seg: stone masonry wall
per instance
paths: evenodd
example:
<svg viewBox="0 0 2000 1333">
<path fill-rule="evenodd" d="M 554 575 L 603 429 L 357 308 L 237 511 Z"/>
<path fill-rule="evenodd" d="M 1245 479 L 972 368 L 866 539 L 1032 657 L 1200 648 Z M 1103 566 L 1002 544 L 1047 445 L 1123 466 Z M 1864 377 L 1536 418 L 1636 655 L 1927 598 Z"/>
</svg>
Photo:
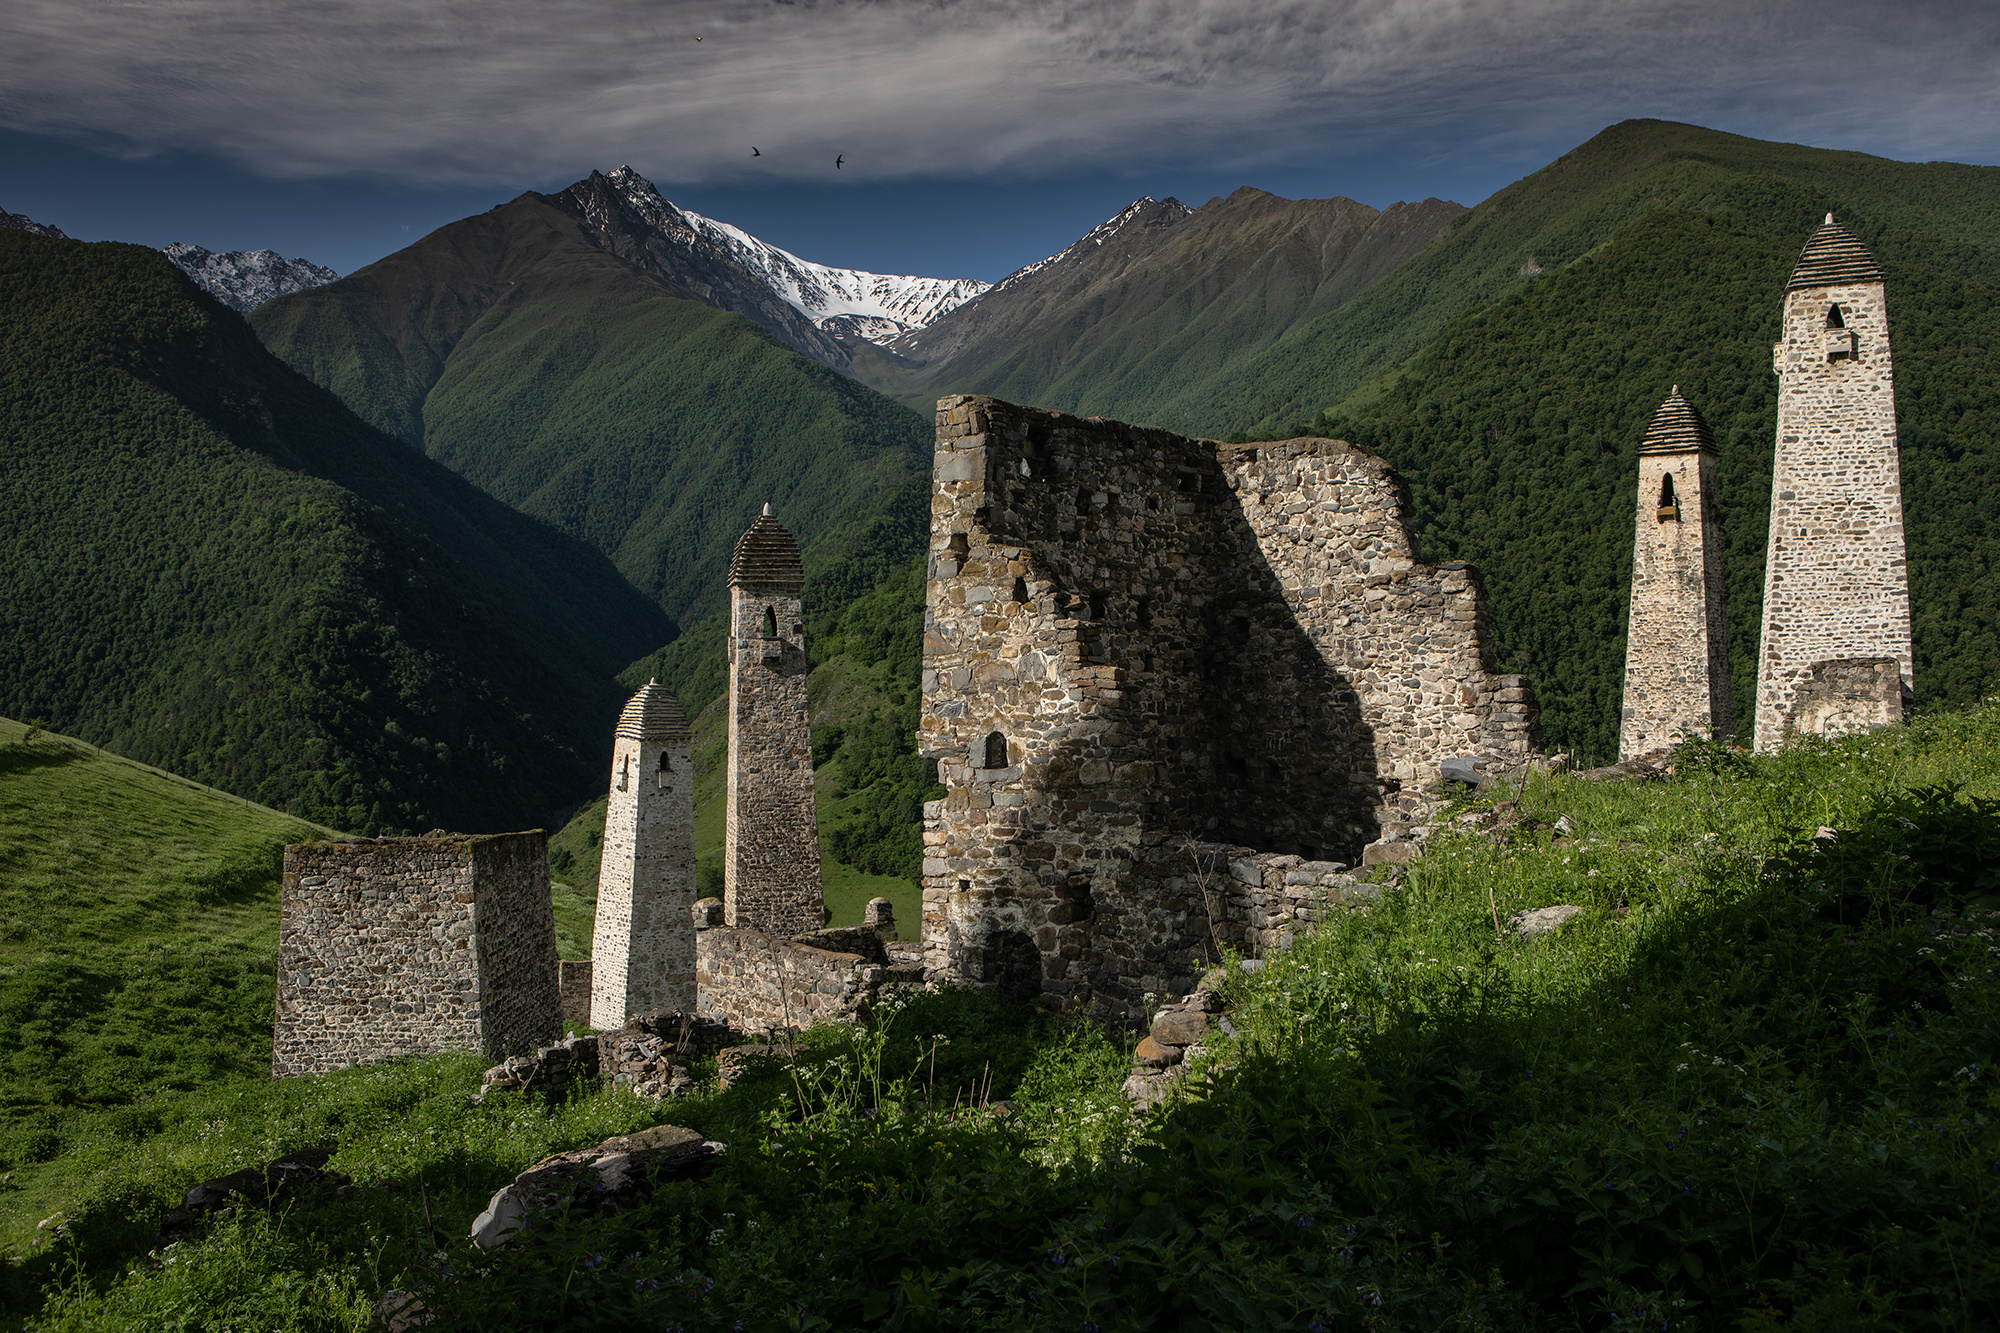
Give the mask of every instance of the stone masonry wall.
<svg viewBox="0 0 2000 1333">
<path fill-rule="evenodd" d="M 1903 721 L 1903 691 L 1900 665 L 1894 657 L 1835 659 L 1815 664 L 1804 679 L 1798 682 L 1783 738 L 1787 742 L 1802 736 L 1840 736 Z"/>
<path fill-rule="evenodd" d="M 693 765 L 690 738 L 675 700 L 655 682 L 642 688 L 627 705 L 615 736 L 593 938 L 593 994 L 590 1025 L 604 1031 L 620 1027 L 628 1014 L 664 1009 L 690 1010 L 695 1002 L 695 944 L 691 913 L 697 895 L 693 843 Z"/>
<path fill-rule="evenodd" d="M 1799 729 L 1788 721 L 1799 688 L 1821 661 L 1887 656 L 1897 660 L 1905 691 L 1914 684 L 1891 352 L 1884 283 L 1876 281 L 1800 288 L 1786 294 L 1783 341 L 1774 346 L 1774 366 L 1779 378 L 1779 407 L 1755 716 L 1756 749 L 1769 751 Z M 1838 305 L 1845 328 L 1828 328 L 1828 309 Z"/>
<path fill-rule="evenodd" d="M 1680 732 L 1699 732 L 1727 740 L 1734 725 L 1723 598 L 1722 543 L 1716 515 L 1714 458 L 1705 451 L 1640 454 L 1634 560 L 1620 735 L 1620 758 L 1628 758 L 1672 746 Z M 1663 481 L 1671 476 L 1674 505 L 1662 507 Z"/>
<path fill-rule="evenodd" d="M 882 942 L 870 932 L 852 929 L 785 938 L 754 929 L 720 926 L 699 930 L 697 938 L 699 1013 L 745 1033 L 791 1028 L 801 1030 L 818 1023 L 852 1020 L 882 985 L 887 959 Z"/>
<path fill-rule="evenodd" d="M 1336 440 L 1231 446 L 964 396 L 939 403 L 920 745 L 949 791 L 926 817 L 924 934 L 927 974 L 1073 997 L 1113 1013 L 1136 1012 L 1142 994 L 1197 972 L 1214 936 L 1208 909 L 1171 866 L 1190 837 L 1314 860 L 1355 861 L 1387 820 L 1401 818 L 1447 757 L 1520 759 L 1530 753 L 1533 705 L 1522 679 L 1494 674 L 1476 575 L 1467 565 L 1427 566 L 1416 559 L 1400 483 L 1384 461 Z"/>
<path fill-rule="evenodd" d="M 447 1049 L 478 1049 L 496 1059 L 556 1039 L 561 1031 L 553 918 L 544 836 L 535 833 L 301 843 L 285 849 L 272 1073 L 282 1078 Z"/>
<path fill-rule="evenodd" d="M 558 989 L 561 1014 L 564 1023 L 591 1027 L 592 987 L 592 959 L 562 960 L 558 962 Z"/>
<path fill-rule="evenodd" d="M 725 816 L 725 914 L 729 924 L 792 934 L 818 928 L 824 921 L 806 684 L 807 661 L 802 608 L 797 591 L 751 585 L 731 588 L 729 759 Z M 767 617 L 776 634 L 766 634 Z"/>
</svg>

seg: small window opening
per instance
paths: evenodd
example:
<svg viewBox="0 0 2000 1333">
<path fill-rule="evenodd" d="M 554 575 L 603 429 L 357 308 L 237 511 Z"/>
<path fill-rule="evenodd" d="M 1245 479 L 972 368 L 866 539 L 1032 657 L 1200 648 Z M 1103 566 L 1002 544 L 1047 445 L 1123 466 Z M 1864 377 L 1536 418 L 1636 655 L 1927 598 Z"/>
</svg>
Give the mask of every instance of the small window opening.
<svg viewBox="0 0 2000 1333">
<path fill-rule="evenodd" d="M 1320 861 L 1319 849 L 1312 845 L 1300 843 L 1297 854 L 1306 861 Z"/>
<path fill-rule="evenodd" d="M 1159 507 L 1159 502 L 1157 496 L 1148 496 L 1146 500 L 1146 508 L 1149 510 L 1157 510 Z"/>
<path fill-rule="evenodd" d="M 1831 304 L 1827 310 L 1825 326 L 1830 329 L 1842 329 L 1846 327 L 1843 313 L 1838 304 Z"/>
<path fill-rule="evenodd" d="M 1178 492 L 1189 493 L 1198 492 L 1200 484 L 1200 478 L 1198 474 L 1190 471 L 1181 471 L 1176 478 L 1176 488 Z"/>
<path fill-rule="evenodd" d="M 1230 641 L 1237 644 L 1247 644 L 1250 639 L 1250 623 L 1247 616 L 1237 615 L 1231 617 L 1229 621 L 1229 631 Z"/>
<path fill-rule="evenodd" d="M 1153 622 L 1152 610 L 1149 599 L 1136 599 L 1134 606 L 1134 617 L 1138 626 L 1142 628 L 1150 628 Z"/>
<path fill-rule="evenodd" d="M 1093 620 L 1105 620 L 1108 615 L 1108 595 L 1102 591 L 1094 591 L 1089 594 L 1090 615 Z"/>
<path fill-rule="evenodd" d="M 1677 501 L 1672 475 L 1668 473 L 1663 475 L 1658 504 L 1662 508 L 1675 505 Z"/>
<path fill-rule="evenodd" d="M 1091 502 L 1091 492 L 1087 489 L 1080 489 L 1077 494 L 1075 504 L 1076 511 L 1079 515 L 1089 513 L 1092 507 Z"/>
<path fill-rule="evenodd" d="M 1014 581 L 1011 593 L 1011 600 L 1016 603 L 1026 603 L 1029 599 L 1028 591 L 1024 578 L 1017 577 Z"/>
<path fill-rule="evenodd" d="M 630 755 L 625 755 L 620 758 L 619 772 L 616 782 L 617 789 L 621 791 L 628 789 L 628 781 L 630 765 Z"/>
<path fill-rule="evenodd" d="M 984 743 L 984 767 L 988 769 L 1005 769 L 1008 765 L 1007 741 L 1003 734 L 996 731 L 987 736 Z"/>
<path fill-rule="evenodd" d="M 968 879 L 959 879 L 957 882 L 957 891 L 962 894 L 970 892 L 971 884 Z"/>
<path fill-rule="evenodd" d="M 955 532 L 950 536 L 947 547 L 950 552 L 963 555 L 969 551 L 969 539 L 967 534 L 962 532 Z"/>
<path fill-rule="evenodd" d="M 761 634 L 765 638 L 777 638 L 778 631 L 774 608 L 766 606 L 763 614 Z"/>
<path fill-rule="evenodd" d="M 664 751 L 659 755 L 658 771 L 663 772 L 674 772 L 669 755 Z"/>
</svg>

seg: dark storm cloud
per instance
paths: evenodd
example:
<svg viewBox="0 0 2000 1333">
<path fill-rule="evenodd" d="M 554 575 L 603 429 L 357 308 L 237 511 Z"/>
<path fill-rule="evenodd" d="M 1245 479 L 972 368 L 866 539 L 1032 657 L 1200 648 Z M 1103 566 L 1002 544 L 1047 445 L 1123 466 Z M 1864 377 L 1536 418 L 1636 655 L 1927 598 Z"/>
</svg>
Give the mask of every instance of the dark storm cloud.
<svg viewBox="0 0 2000 1333">
<path fill-rule="evenodd" d="M 1638 4 L 1601 0 L 874 0 L 776 4 L 757 0 L 431 0 L 13 0 L 0 20 L 0 125 L 31 132 L 86 136 L 134 150 L 207 150 L 277 175 L 365 172 L 459 182 L 534 179 L 628 159 L 664 180 L 827 176 L 838 153 L 857 176 L 1054 172 L 1166 160 L 1220 165 L 1424 143 L 1429 151 L 1493 151 L 1642 114 L 1900 156 L 1993 159 L 2000 147 L 2000 26 L 1990 5 L 1795 1 Z"/>
</svg>

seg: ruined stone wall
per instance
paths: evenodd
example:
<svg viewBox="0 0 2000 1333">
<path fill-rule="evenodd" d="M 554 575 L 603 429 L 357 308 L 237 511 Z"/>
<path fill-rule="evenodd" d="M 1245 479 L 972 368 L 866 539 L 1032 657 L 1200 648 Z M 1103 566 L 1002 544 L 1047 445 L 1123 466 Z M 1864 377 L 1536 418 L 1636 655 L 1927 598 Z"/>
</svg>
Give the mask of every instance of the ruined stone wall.
<svg viewBox="0 0 2000 1333">
<path fill-rule="evenodd" d="M 1533 712 L 1524 680 L 1493 673 L 1476 576 L 1466 565 L 1428 566 L 1416 561 L 1399 482 L 1383 460 L 1335 440 L 1233 446 L 964 396 L 939 403 L 920 752 L 937 761 L 948 795 L 926 819 L 924 935 L 927 973 L 1077 997 L 1121 1013 L 1198 967 L 1214 935 L 1203 903 L 1164 866 L 1190 836 L 1301 857 L 1352 862 L 1451 756 L 1519 759 L 1529 752 Z"/>
<path fill-rule="evenodd" d="M 591 1019 L 593 966 L 591 959 L 576 960 L 560 960 L 558 964 L 558 988 L 561 1016 L 564 1023 L 582 1026 L 593 1026 Z"/>
<path fill-rule="evenodd" d="M 696 940 L 700 1014 L 748 1034 L 787 1028 L 802 1030 L 818 1023 L 851 1020 L 879 989 L 885 974 L 886 955 L 881 941 L 869 932 L 859 930 L 827 931 L 788 939 L 755 929 L 721 926 L 701 929 Z"/>
<path fill-rule="evenodd" d="M 1640 454 L 1634 560 L 1620 735 L 1620 758 L 1628 758 L 1672 746 L 1681 732 L 1696 732 L 1728 740 L 1734 727 L 1723 597 L 1722 543 L 1716 517 L 1714 457 L 1705 451 Z M 1661 505 L 1663 494 L 1672 496 L 1671 504 Z"/>
<path fill-rule="evenodd" d="M 724 901 L 729 924 L 790 934 L 818 928 L 824 921 L 806 683 L 808 663 L 799 590 L 754 583 L 731 588 L 729 756 L 725 810 Z"/>
<path fill-rule="evenodd" d="M 477 1049 L 496 1059 L 552 1041 L 562 1032 L 554 931 L 545 837 L 538 833 L 307 843 L 285 849 L 272 1074 L 283 1077 L 450 1049 Z"/>
<path fill-rule="evenodd" d="M 1779 378 L 1779 406 L 1755 715 L 1756 748 L 1769 751 L 1801 728 L 1791 716 L 1799 689 L 1818 663 L 1838 659 L 1882 656 L 1896 659 L 1905 690 L 1914 685 L 1891 353 L 1884 282 L 1866 281 L 1794 288 L 1785 296 L 1784 339 L 1774 347 L 1774 366 Z M 1828 311 L 1837 305 L 1844 328 L 1829 328 Z"/>
</svg>

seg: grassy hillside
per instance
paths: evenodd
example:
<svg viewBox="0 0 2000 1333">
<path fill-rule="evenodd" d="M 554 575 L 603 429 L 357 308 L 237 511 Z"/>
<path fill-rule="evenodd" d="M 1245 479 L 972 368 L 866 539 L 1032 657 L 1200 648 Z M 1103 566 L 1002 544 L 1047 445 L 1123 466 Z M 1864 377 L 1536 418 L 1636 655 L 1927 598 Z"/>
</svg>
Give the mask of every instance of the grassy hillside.
<svg viewBox="0 0 2000 1333">
<path fill-rule="evenodd" d="M 1141 206 L 1110 235 L 1081 243 L 1051 264 L 967 303 L 896 346 L 915 366 L 890 357 L 856 363 L 864 378 L 924 410 L 942 393 L 977 392 L 1087 415 L 1101 414 L 1183 430 L 1198 416 L 1181 398 L 1185 385 L 1227 377 L 1284 335 L 1355 298 L 1429 243 L 1463 208 L 1437 199 L 1376 210 L 1348 199 L 1287 200 L 1247 186 L 1188 213 L 1175 200 Z"/>
<path fill-rule="evenodd" d="M 727 561 L 734 542 L 767 501 L 805 545 L 823 547 L 826 533 L 845 533 L 846 549 L 866 552 L 864 527 L 930 458 L 928 420 L 793 351 L 748 319 L 713 308 L 593 245 L 569 214 L 531 193 L 480 216 L 460 221 L 339 282 L 265 304 L 252 321 L 269 346 L 298 370 L 338 394 L 359 416 L 419 447 L 499 499 L 594 545 L 674 617 L 696 619 L 723 604 Z M 906 534 L 896 560 L 916 548 Z"/>
<path fill-rule="evenodd" d="M 1430 341 L 1468 309 L 1493 303 L 1528 282 L 1531 267 L 1550 273 L 1612 240 L 1643 215 L 1663 208 L 1762 220 L 1804 241 L 1826 210 L 1882 246 L 1877 259 L 1919 261 L 1929 240 L 1987 255 L 2000 253 L 2000 168 L 1943 163 L 1910 164 L 1854 153 L 1766 142 L 1669 122 L 1637 120 L 1620 123 L 1454 220 L 1446 235 L 1354 301 L 1296 330 L 1247 365 L 1188 384 L 1159 404 L 1159 418 L 1169 423 L 1184 412 L 1194 434 L 1271 430 L 1340 400 Z M 1888 238 L 1906 238 L 1914 248 L 1901 251 Z"/>
<path fill-rule="evenodd" d="M 277 935 L 280 848 L 333 831 L 96 750 L 78 741 L 0 718 L 0 1173 L 0 1243 L 18 1253 L 32 1236 L 34 1222 L 58 1205 L 65 1180 L 55 1162 L 87 1143 L 141 1139 L 152 1132 L 175 1099 L 214 1083 L 268 1078 Z"/>
<path fill-rule="evenodd" d="M 0 706 L 199 780 L 353 830 L 520 827 L 571 801 L 593 778 L 618 698 L 610 672 L 672 634 L 671 624 L 590 548 L 499 503 L 350 415 L 263 350 L 245 325 L 153 251 L 0 232 L 0 538 Z"/>
<path fill-rule="evenodd" d="M 1502 652 L 1536 682 L 1549 746 L 1599 758 L 1616 753 L 1630 578 L 1636 446 L 1656 405 L 1676 383 L 1706 416 L 1719 446 L 1720 508 L 1735 691 L 1746 727 L 1753 699 L 1776 406 L 1769 350 L 1779 331 L 1779 297 L 1807 230 L 1792 225 L 1825 212 L 1822 194 L 1763 180 L 1749 196 L 1720 195 L 1713 209 L 1653 209 L 1590 254 L 1453 325 L 1392 377 L 1329 411 L 1313 431 L 1348 438 L 1386 455 L 1409 480 L 1426 558 L 1472 560 L 1486 572 Z M 2000 247 L 1983 251 L 1954 238 L 1905 233 L 1844 213 L 1881 258 L 1889 279 L 1919 699 L 1963 706 L 2000 689 L 2000 534 L 1993 497 L 2000 492 L 2000 370 L 1983 351 L 1983 326 L 2000 293 Z"/>
<path fill-rule="evenodd" d="M 549 1108 L 540 1098 L 470 1103 L 478 1061 L 453 1057 L 196 1094 L 158 1130 L 70 1159 L 63 1226 L 11 1272 L 40 1329 L 360 1327 L 384 1289 L 418 1290 L 435 1328 L 732 1327 L 1097 1330 L 1224 1328 L 1424 1330 L 1979 1329 L 2000 1298 L 2000 1222 L 1989 1205 L 1999 1145 L 1991 1053 L 2000 1034 L 1993 956 L 2000 884 L 2000 709 L 1988 706 L 1756 760 L 1698 747 L 1666 783 L 1610 787 L 1553 775 L 1526 788 L 1506 827 L 1445 835 L 1366 912 L 1331 912 L 1316 934 L 1228 984 L 1234 1023 L 1180 1099 L 1147 1118 L 1129 1117 L 1115 1089 L 1129 1067 L 1120 1039 L 959 991 L 880 1008 L 871 1027 L 821 1030 L 801 1043 L 796 1080 L 783 1064 L 660 1108 L 597 1092 Z M 665 1186 L 650 1206 L 608 1221 L 575 1215 L 537 1242 L 481 1258 L 460 1239 L 490 1191 L 540 1155 L 666 1118 L 729 1143 L 725 1166 L 710 1180 Z M 228 1219 L 157 1267 L 117 1265 L 189 1179 L 320 1144 L 357 1180 L 354 1194 Z M 1555 934 L 1529 941 L 1494 919 L 1560 903 L 1583 908 Z"/>
</svg>

